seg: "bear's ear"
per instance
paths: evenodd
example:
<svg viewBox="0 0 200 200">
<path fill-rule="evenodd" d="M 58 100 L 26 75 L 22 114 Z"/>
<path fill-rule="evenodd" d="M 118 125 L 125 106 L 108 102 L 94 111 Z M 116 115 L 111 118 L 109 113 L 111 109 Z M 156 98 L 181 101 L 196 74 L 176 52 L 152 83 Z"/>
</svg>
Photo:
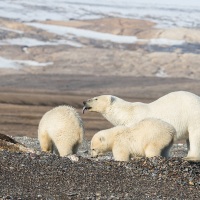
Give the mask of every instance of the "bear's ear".
<svg viewBox="0 0 200 200">
<path fill-rule="evenodd" d="M 117 99 L 113 96 L 111 96 L 110 100 L 110 104 L 113 104 L 116 100 Z"/>
<path fill-rule="evenodd" d="M 98 139 L 100 139 L 100 142 L 104 142 L 105 140 L 106 139 L 102 136 Z"/>
</svg>

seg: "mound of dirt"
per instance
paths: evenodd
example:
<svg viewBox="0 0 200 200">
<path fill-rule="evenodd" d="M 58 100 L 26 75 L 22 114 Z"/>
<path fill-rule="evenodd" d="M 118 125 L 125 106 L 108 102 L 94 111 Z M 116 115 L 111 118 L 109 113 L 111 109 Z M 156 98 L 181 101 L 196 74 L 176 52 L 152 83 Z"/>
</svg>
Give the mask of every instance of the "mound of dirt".
<svg viewBox="0 0 200 200">
<path fill-rule="evenodd" d="M 26 146 L 18 142 L 9 136 L 8 136 L 4 134 L 0 133 L 0 151 L 4 151 L 5 150 L 11 152 L 24 152 L 28 153 L 29 152 L 34 153 L 34 150 L 26 147 Z"/>
</svg>

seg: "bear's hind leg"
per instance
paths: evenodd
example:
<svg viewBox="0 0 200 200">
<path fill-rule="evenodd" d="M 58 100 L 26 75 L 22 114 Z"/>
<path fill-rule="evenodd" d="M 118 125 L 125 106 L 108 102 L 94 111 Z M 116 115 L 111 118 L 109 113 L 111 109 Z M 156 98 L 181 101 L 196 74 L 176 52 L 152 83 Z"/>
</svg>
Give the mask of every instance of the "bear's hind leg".
<svg viewBox="0 0 200 200">
<path fill-rule="evenodd" d="M 190 133 L 189 136 L 189 143 L 190 148 L 188 152 L 187 157 L 183 158 L 186 160 L 196 161 L 200 162 L 200 133 L 198 129 L 196 129 L 196 130 Z"/>
<path fill-rule="evenodd" d="M 58 143 L 57 141 L 57 144 L 55 144 L 59 153 L 60 156 L 62 157 L 66 156 L 72 161 L 77 161 L 80 159 L 75 155 L 74 154 L 73 149 L 74 147 L 70 145 L 65 142 L 60 143 L 60 142 Z"/>
<path fill-rule="evenodd" d="M 161 156 L 161 148 L 158 146 L 154 144 L 150 144 L 146 146 L 145 151 L 145 155 L 146 157 L 150 157 Z"/>
<path fill-rule="evenodd" d="M 59 142 L 55 142 L 55 144 L 60 156 L 62 157 L 67 156 L 73 154 L 72 149 L 73 147 L 65 142 L 61 141 Z"/>
<path fill-rule="evenodd" d="M 38 136 L 38 138 L 40 145 L 42 151 L 52 153 L 53 151 L 53 143 L 47 132 L 43 132 L 45 133 L 40 133 Z"/>
</svg>

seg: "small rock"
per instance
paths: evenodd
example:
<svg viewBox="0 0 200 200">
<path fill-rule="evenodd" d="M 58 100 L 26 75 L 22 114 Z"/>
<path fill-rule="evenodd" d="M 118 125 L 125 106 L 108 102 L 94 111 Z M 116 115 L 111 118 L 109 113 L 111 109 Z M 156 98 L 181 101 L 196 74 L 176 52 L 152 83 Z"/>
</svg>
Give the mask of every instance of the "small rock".
<svg viewBox="0 0 200 200">
<path fill-rule="evenodd" d="M 79 160 L 78 156 L 74 155 L 70 155 L 66 157 L 68 158 L 72 161 L 75 162 L 79 161 Z"/>
<path fill-rule="evenodd" d="M 195 185 L 194 182 L 190 181 L 189 180 L 189 185 L 194 186 Z"/>
</svg>

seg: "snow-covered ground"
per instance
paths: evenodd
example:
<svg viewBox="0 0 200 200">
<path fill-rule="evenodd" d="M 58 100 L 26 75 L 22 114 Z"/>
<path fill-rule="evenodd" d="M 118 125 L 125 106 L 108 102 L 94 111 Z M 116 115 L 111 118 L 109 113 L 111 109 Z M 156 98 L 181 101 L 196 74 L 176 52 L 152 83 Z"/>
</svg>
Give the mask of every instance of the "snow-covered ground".
<svg viewBox="0 0 200 200">
<path fill-rule="evenodd" d="M 99 18 L 107 16 L 115 16 L 132 18 L 149 19 L 157 22 L 159 27 L 171 27 L 175 26 L 182 27 L 188 27 L 193 28 L 200 27 L 200 0 L 170 0 L 166 1 L 156 0 L 103 0 L 99 1 L 93 0 L 36 0 L 32 1 L 28 0 L 4 0 L 0 2 L 0 16 L 8 18 L 16 19 L 20 21 L 24 21 L 29 22 L 33 20 L 58 20 L 81 19 L 90 19 Z"/>
<path fill-rule="evenodd" d="M 158 39 L 153 39 L 149 40 L 141 39 L 136 38 L 138 37 L 132 36 L 115 35 L 113 34 L 101 33 L 94 31 L 87 30 L 69 27 L 64 27 L 55 25 L 51 25 L 38 23 L 26 23 L 30 26 L 31 26 L 45 30 L 49 32 L 54 33 L 58 35 L 65 35 L 70 37 L 70 35 L 76 36 L 77 37 L 81 37 L 88 38 L 96 40 L 110 41 L 116 43 L 128 43 L 130 44 L 138 42 L 142 42 L 147 43 L 151 45 L 180 45 L 184 44 L 184 40 L 180 40 L 162 39 L 164 38 Z"/>
<path fill-rule="evenodd" d="M 44 63 L 40 63 L 35 61 L 27 60 L 13 60 L 7 59 L 0 57 L 0 68 L 16 68 L 20 67 L 24 65 L 33 66 L 45 66 L 54 64 L 52 62 Z"/>
<path fill-rule="evenodd" d="M 35 46 L 39 46 L 54 45 L 59 45 L 63 44 L 75 47 L 82 47 L 83 45 L 79 43 L 67 40 L 63 40 L 47 41 L 42 41 L 31 38 L 21 37 L 19 38 L 8 39 L 0 40 L 0 45 L 12 45 L 27 46 L 31 47 Z"/>
<path fill-rule="evenodd" d="M 28 0 L 4 0 L 0 2 L 0 17 L 7 18 L 18 21 L 30 26 L 35 27 L 60 36 L 64 36 L 63 39 L 59 39 L 47 41 L 41 41 L 35 38 L 28 38 L 23 35 L 23 31 L 0 26 L 0 31 L 6 31 L 19 34 L 19 38 L 3 38 L 0 41 L 0 46 L 9 45 L 29 46 L 58 45 L 62 44 L 80 48 L 85 45 L 80 43 L 76 39 L 80 37 L 103 41 L 109 41 L 115 43 L 133 43 L 142 42 L 148 45 L 181 45 L 185 44 L 185 40 L 176 40 L 163 38 L 139 39 L 133 35 L 134 36 L 127 36 L 96 32 L 97 31 L 86 30 L 72 27 L 60 26 L 39 23 L 38 21 L 53 20 L 60 20 L 65 21 L 73 19 L 75 20 L 92 19 L 107 17 L 109 16 L 142 19 L 146 19 L 157 23 L 157 27 L 161 28 L 184 27 L 199 29 L 200 27 L 200 0 L 170 0 L 166 1 L 156 0 L 103 0 L 99 1 L 93 0 L 36 0 L 32 1 Z M 9 59 L 0 58 L 1 63 L 0 67 L 4 67 L 15 68 L 19 66 L 30 65 L 44 66 L 52 63 L 33 63 L 36 61 L 7 60 Z"/>
</svg>

